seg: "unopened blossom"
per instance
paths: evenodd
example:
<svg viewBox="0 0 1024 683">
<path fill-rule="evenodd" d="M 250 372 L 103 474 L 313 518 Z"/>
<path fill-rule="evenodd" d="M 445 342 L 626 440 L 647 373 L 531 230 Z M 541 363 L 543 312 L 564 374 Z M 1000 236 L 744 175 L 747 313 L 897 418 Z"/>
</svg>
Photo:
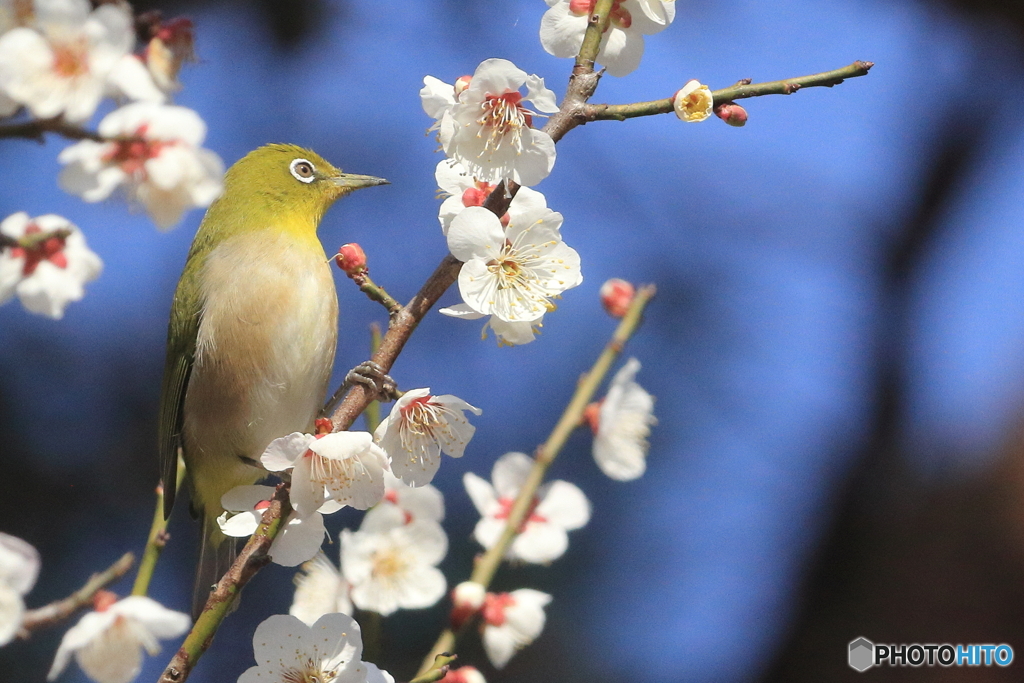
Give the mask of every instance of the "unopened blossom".
<svg viewBox="0 0 1024 683">
<path fill-rule="evenodd" d="M 118 4 L 103 4 L 93 10 L 89 0 L 37 0 L 34 4 L 34 21 L 29 25 L 17 26 L 0 36 L 0 90 L 12 99 L 25 106 L 38 118 L 50 118 L 61 115 L 70 122 L 84 122 L 94 113 L 107 87 L 108 76 L 122 58 L 130 52 L 135 40 L 131 14 L 126 7 Z"/>
<path fill-rule="evenodd" d="M 102 270 L 103 264 L 99 257 L 89 249 L 80 230 L 65 218 L 52 214 L 31 218 L 24 211 L 13 214 L 0 222 L 0 234 L 18 241 L 18 246 L 0 247 L 0 305 L 16 295 L 27 310 L 56 319 L 62 318 L 68 302 L 81 300 L 84 295 L 84 284 L 97 278 Z"/>
<path fill-rule="evenodd" d="M 589 521 L 591 509 L 589 501 L 578 487 L 561 479 L 543 484 L 537 491 L 528 514 L 506 554 L 507 559 L 533 563 L 548 563 L 563 555 L 568 546 L 568 531 L 582 528 Z M 505 528 L 513 505 L 534 464 L 534 460 L 524 453 L 510 452 L 498 459 L 492 468 L 492 484 L 469 471 L 464 475 L 463 481 L 467 491 L 481 517 L 474 530 L 474 538 L 488 550 L 497 543 Z"/>
<path fill-rule="evenodd" d="M 543 317 L 530 321 L 520 321 L 510 322 L 502 320 L 495 315 L 487 316 L 477 312 L 467 304 L 457 304 L 452 306 L 439 309 L 439 313 L 451 317 L 467 320 L 476 320 L 487 317 L 481 332 L 481 338 L 486 340 L 488 330 L 494 331 L 499 347 L 521 345 L 532 342 L 541 330 Z"/>
<path fill-rule="evenodd" d="M 5 645 L 13 639 L 22 622 L 25 608 L 23 598 L 33 587 L 37 578 L 40 565 L 39 554 L 32 545 L 21 539 L 4 533 L 0 533 L 0 646 Z"/>
<path fill-rule="evenodd" d="M 348 615 L 335 613 L 325 615 L 309 626 L 292 615 L 272 615 L 257 627 L 253 637 L 254 655 L 257 665 L 248 669 L 238 679 L 238 683 L 394 683 L 394 679 L 388 672 L 380 670 L 372 663 L 361 661 L 362 651 L 361 632 L 358 623 Z"/>
<path fill-rule="evenodd" d="M 191 627 L 189 615 L 169 610 L 150 598 L 142 596 L 131 596 L 115 602 L 116 596 L 102 591 L 95 602 L 96 610 L 88 613 L 64 635 L 47 678 L 51 682 L 64 670 L 73 655 L 84 672 L 97 683 L 131 683 L 141 671 L 144 649 L 151 657 L 160 652 L 158 641 L 178 637 Z"/>
<path fill-rule="evenodd" d="M 442 147 L 446 147 L 450 142 L 455 130 L 455 123 L 451 116 L 451 111 L 455 104 L 457 95 L 455 86 L 429 75 L 424 77 L 424 86 L 419 92 L 422 106 L 426 114 L 435 120 L 427 132 L 437 131 L 438 140 Z"/>
<path fill-rule="evenodd" d="M 295 593 L 289 613 L 311 626 L 323 615 L 331 613 L 352 614 L 353 608 L 349 597 L 350 585 L 341 575 L 339 570 L 321 551 L 312 559 L 304 563 L 301 571 L 295 575 Z"/>
<path fill-rule="evenodd" d="M 544 608 L 552 599 L 551 595 L 532 589 L 520 589 L 507 593 L 488 593 L 483 610 L 482 639 L 486 654 L 494 667 L 500 669 L 506 665 L 514 653 L 534 641 L 542 632 L 546 619 Z"/>
<path fill-rule="evenodd" d="M 215 153 L 200 146 L 205 138 L 206 125 L 194 111 L 183 107 L 139 102 L 114 110 L 99 123 L 98 132 L 105 137 L 122 139 L 103 142 L 83 140 L 63 150 L 57 158 L 65 167 L 57 178 L 62 188 L 90 202 L 105 200 L 117 187 L 123 187 L 130 198 L 139 202 L 160 228 L 166 229 L 179 222 L 184 212 L 190 208 L 208 206 L 223 192 L 223 161 Z"/>
<path fill-rule="evenodd" d="M 420 519 L 430 520 L 438 523 L 443 521 L 445 513 L 443 494 L 436 488 L 429 484 L 416 487 L 411 486 L 396 477 L 391 473 L 386 471 L 384 475 L 385 485 L 385 494 L 381 504 L 394 506 L 401 510 L 407 523 Z"/>
<path fill-rule="evenodd" d="M 446 142 L 443 124 L 440 136 L 446 155 L 462 164 L 468 173 L 478 180 L 493 183 L 508 179 L 527 186 L 535 185 L 549 175 L 555 160 L 555 145 L 550 135 L 533 127 L 539 112 L 552 113 L 558 110 L 554 93 L 545 87 L 543 79 L 535 75 L 528 75 L 506 59 L 489 59 L 480 64 L 470 80 L 469 87 L 460 94 L 448 113 L 454 123 L 450 140 Z M 519 90 L 525 86 L 527 92 L 524 96 Z M 527 102 L 538 111 L 527 108 Z"/>
<path fill-rule="evenodd" d="M 442 196 L 446 196 L 439 209 L 439 218 L 442 228 L 443 234 L 447 234 L 452 219 L 465 208 L 471 206 L 482 206 L 490 194 L 498 185 L 480 181 L 470 175 L 460 163 L 450 159 L 446 159 L 439 162 L 435 170 L 435 178 Z M 528 187 L 520 187 L 510 204 L 508 211 L 500 220 L 503 226 L 507 226 L 514 215 L 535 209 L 547 208 L 546 199 L 543 194 Z"/>
<path fill-rule="evenodd" d="M 562 214 L 543 208 L 525 212 L 514 217 L 504 230 L 496 215 L 481 207 L 467 207 L 453 220 L 447 236 L 448 245 L 452 255 L 464 263 L 458 278 L 460 292 L 465 303 L 478 314 L 495 316 L 506 322 L 536 321 L 554 307 L 550 299 L 582 283 L 579 254 L 562 241 L 560 233 Z"/>
<path fill-rule="evenodd" d="M 612 379 L 608 392 L 598 411 L 593 445 L 593 455 L 602 472 L 613 479 L 624 481 L 640 478 L 646 468 L 646 458 L 649 447 L 647 439 L 650 433 L 650 427 L 657 422 L 653 415 L 654 398 L 635 381 L 635 376 L 641 366 L 637 358 L 630 358 Z"/>
<path fill-rule="evenodd" d="M 328 498 L 359 509 L 367 509 L 380 502 L 384 495 L 384 483 L 383 474 L 389 467 L 386 453 L 374 443 L 370 433 L 345 431 L 318 435 L 294 433 L 271 442 L 260 458 L 263 465 L 270 472 L 291 471 L 291 500 L 293 508 L 302 516 L 318 510 Z"/>
<path fill-rule="evenodd" d="M 673 107 L 677 117 L 686 122 L 697 122 L 704 121 L 713 114 L 713 97 L 709 88 L 695 79 L 691 79 L 673 96 Z"/>
<path fill-rule="evenodd" d="M 613 317 L 621 318 L 625 315 L 635 295 L 635 286 L 628 281 L 617 278 L 609 278 L 600 289 L 599 294 L 603 308 Z"/>
<path fill-rule="evenodd" d="M 675 18 L 675 3 L 671 0 L 615 0 L 612 6 L 608 28 L 602 38 L 596 61 L 605 67 L 609 74 L 618 77 L 628 75 L 638 67 L 644 51 L 644 36 L 656 33 L 667 27 Z M 578 55 L 589 20 L 589 16 L 595 6 L 595 0 L 547 0 L 549 8 L 542 18 L 540 33 L 541 43 L 545 50 L 556 57 L 571 58 Z"/>
<path fill-rule="evenodd" d="M 748 115 L 745 109 L 740 105 L 733 102 L 725 102 L 714 107 L 714 113 L 727 124 L 734 127 L 744 127 L 748 119 Z"/>
<path fill-rule="evenodd" d="M 325 539 L 326 533 L 322 516 L 339 510 L 342 505 L 328 499 L 318 510 L 307 515 L 301 515 L 293 510 L 283 524 L 268 553 L 274 563 L 284 566 L 296 566 L 314 557 Z M 220 529 L 226 536 L 246 538 L 252 535 L 260 525 L 264 511 L 268 508 L 275 491 L 274 487 L 253 485 L 235 487 L 222 496 L 221 504 L 225 511 L 217 520 Z"/>
<path fill-rule="evenodd" d="M 453 631 L 457 631 L 466 621 L 483 607 L 486 596 L 486 589 L 482 584 L 472 581 L 464 581 L 453 588 L 451 597 L 453 605 L 450 617 L 450 626 Z"/>
<path fill-rule="evenodd" d="M 181 89 L 178 79 L 178 73 L 184 63 L 197 61 L 194 49 L 194 29 L 192 21 L 184 17 L 179 17 L 168 21 L 158 21 L 150 26 L 150 38 L 142 54 L 142 59 L 157 87 L 166 93 L 173 93 Z"/>
<path fill-rule="evenodd" d="M 452 395 L 431 395 L 429 388 L 408 390 L 394 405 L 388 417 L 381 422 L 375 432 L 374 439 L 390 457 L 392 474 L 413 486 L 422 486 L 430 483 L 439 468 L 442 452 L 457 458 L 462 456 L 469 441 L 475 432 L 475 428 L 464 416 L 466 410 L 480 416 L 481 410 Z"/>
<path fill-rule="evenodd" d="M 351 584 L 351 600 L 356 607 L 388 615 L 399 609 L 418 609 L 432 606 L 445 594 L 446 578 L 436 566 L 447 553 L 448 542 L 446 534 L 438 523 L 427 519 L 419 519 L 407 523 L 401 510 L 391 505 L 382 505 L 368 511 L 358 531 L 343 530 L 341 536 L 341 565 L 343 577 Z"/>
<path fill-rule="evenodd" d="M 450 669 L 443 678 L 440 679 L 439 683 L 486 683 L 485 677 L 481 674 L 479 670 L 471 666 L 464 666 L 456 668 Z"/>
</svg>

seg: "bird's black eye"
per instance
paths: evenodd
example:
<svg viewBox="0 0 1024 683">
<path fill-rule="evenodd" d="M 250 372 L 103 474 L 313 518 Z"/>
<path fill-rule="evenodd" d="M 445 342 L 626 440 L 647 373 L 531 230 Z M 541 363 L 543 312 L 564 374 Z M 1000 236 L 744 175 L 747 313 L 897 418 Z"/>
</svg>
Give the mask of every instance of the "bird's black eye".
<svg viewBox="0 0 1024 683">
<path fill-rule="evenodd" d="M 290 165 L 290 172 L 298 181 L 305 183 L 311 183 L 315 178 L 315 168 L 312 162 L 301 158 L 297 158 L 292 161 Z"/>
</svg>

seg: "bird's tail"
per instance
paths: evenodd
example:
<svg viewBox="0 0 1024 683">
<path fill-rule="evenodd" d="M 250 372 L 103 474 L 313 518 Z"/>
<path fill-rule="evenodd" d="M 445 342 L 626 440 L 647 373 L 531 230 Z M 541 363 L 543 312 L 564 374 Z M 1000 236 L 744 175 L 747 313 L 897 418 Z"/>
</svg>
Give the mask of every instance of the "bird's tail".
<svg viewBox="0 0 1024 683">
<path fill-rule="evenodd" d="M 237 540 L 224 535 L 217 526 L 216 521 L 204 515 L 201 521 L 202 535 L 199 559 L 194 584 L 192 604 L 192 616 L 194 621 L 201 614 L 213 587 L 230 568 L 237 556 Z"/>
</svg>

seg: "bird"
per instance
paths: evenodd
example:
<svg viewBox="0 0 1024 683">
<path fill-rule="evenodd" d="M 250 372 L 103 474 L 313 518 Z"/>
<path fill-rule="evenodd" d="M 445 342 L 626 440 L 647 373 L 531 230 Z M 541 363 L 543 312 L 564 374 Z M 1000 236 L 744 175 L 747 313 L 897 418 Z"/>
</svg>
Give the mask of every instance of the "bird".
<svg viewBox="0 0 1024 683">
<path fill-rule="evenodd" d="M 247 154 L 226 171 L 223 192 L 209 207 L 194 238 L 171 305 L 159 417 L 159 451 L 164 497 L 164 518 L 169 518 L 176 495 L 176 476 L 180 454 L 190 488 L 192 514 L 202 522 L 202 540 L 193 596 L 192 617 L 198 618 L 212 586 L 235 560 L 236 543 L 221 533 L 216 521 L 223 512 L 221 496 L 234 487 L 253 484 L 267 475 L 258 459 L 271 441 L 294 432 L 310 432 L 324 400 L 337 346 L 338 300 L 328 260 L 316 232 L 324 213 L 337 199 L 357 189 L 389 183 L 380 177 L 344 173 L 313 151 L 293 144 L 268 144 Z"/>
</svg>

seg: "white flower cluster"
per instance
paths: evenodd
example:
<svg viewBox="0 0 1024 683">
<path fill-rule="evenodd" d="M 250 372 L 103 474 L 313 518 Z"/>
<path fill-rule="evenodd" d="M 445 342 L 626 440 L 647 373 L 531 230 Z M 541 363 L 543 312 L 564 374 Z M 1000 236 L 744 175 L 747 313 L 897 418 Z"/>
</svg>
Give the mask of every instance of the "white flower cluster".
<svg viewBox="0 0 1024 683">
<path fill-rule="evenodd" d="M 443 503 L 439 500 L 431 505 L 415 502 L 441 495 L 434 493 L 413 493 L 414 487 L 427 487 L 440 466 L 442 452 L 460 458 L 476 429 L 465 419 L 465 410 L 478 415 L 482 411 L 452 395 L 431 395 L 429 387 L 407 391 L 372 435 L 366 432 L 339 432 L 315 434 L 293 433 L 270 443 L 260 460 L 269 472 L 289 472 L 292 512 L 269 551 L 273 561 L 284 566 L 296 566 L 316 557 L 326 533 L 322 516 L 348 506 L 363 510 L 374 508 L 363 523 L 370 530 L 362 536 L 354 535 L 341 545 L 361 546 L 361 539 L 378 533 L 389 537 L 400 553 L 417 547 L 422 542 L 430 547 L 424 553 L 436 565 L 447 552 L 447 540 L 438 523 L 443 515 Z M 244 486 L 230 490 L 220 501 L 226 511 L 217 521 L 227 536 L 244 537 L 254 533 L 274 491 L 270 486 Z M 381 511 L 389 504 L 403 502 L 404 517 Z M 444 579 L 438 572 L 440 591 L 428 604 L 432 604 L 444 593 Z M 404 528 L 415 512 L 418 525 Z M 437 526 L 425 530 L 420 520 Z M 390 611 L 409 603 L 401 599 Z"/>
<path fill-rule="evenodd" d="M 134 596 L 118 600 L 116 595 L 106 590 L 98 590 L 92 598 L 94 609 L 85 614 L 63 637 L 47 678 L 48 682 L 56 679 L 74 656 L 82 669 L 91 679 L 100 683 L 130 683 L 141 671 L 144 650 L 152 656 L 159 652 L 158 640 L 177 637 L 189 628 L 191 621 L 187 615 L 169 610 L 148 597 Z M 39 553 L 30 543 L 0 532 L 0 646 L 8 644 L 21 628 L 25 613 L 23 597 L 34 586 L 40 567 Z"/>
<path fill-rule="evenodd" d="M 140 204 L 162 230 L 179 222 L 186 209 L 208 206 L 222 191 L 223 164 L 217 155 L 201 147 L 207 128 L 195 111 L 169 104 L 171 94 L 180 88 L 177 77 L 183 62 L 194 59 L 192 26 L 189 20 L 149 21 L 146 36 L 136 36 L 135 20 L 127 3 L 103 3 L 94 8 L 88 0 L 25 0 L 12 8 L 0 7 L 0 119 L 59 121 L 75 126 L 86 125 L 106 96 L 124 105 L 102 118 L 94 134 L 82 130 L 83 140 L 63 150 L 58 158 L 65 167 L 58 178 L 61 187 L 91 203 L 104 200 L 120 187 L 131 202 Z M 101 262 L 87 247 L 78 229 L 59 216 L 47 215 L 30 221 L 24 212 L 9 217 L 0 228 L 9 239 L 0 239 L 0 304 L 17 294 L 27 310 L 59 319 L 67 303 L 83 298 L 82 285 L 99 274 Z M 36 238 L 23 231 L 46 230 Z"/>
</svg>

